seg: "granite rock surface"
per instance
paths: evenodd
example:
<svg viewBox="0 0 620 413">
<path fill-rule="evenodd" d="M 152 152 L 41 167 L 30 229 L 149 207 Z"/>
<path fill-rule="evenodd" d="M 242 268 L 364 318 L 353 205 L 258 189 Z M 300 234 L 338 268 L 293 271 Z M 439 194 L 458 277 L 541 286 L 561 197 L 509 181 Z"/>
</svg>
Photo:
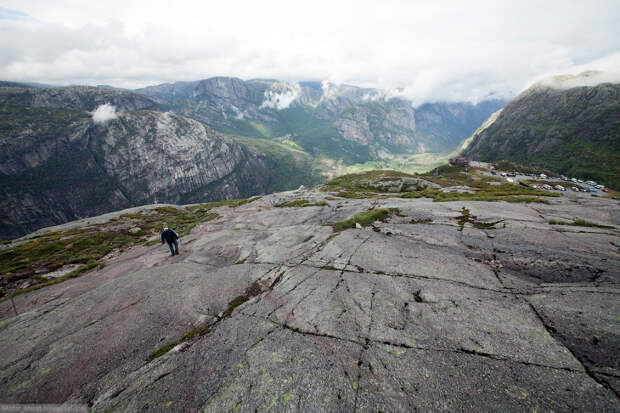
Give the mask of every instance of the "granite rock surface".
<svg viewBox="0 0 620 413">
<path fill-rule="evenodd" d="M 104 268 L 14 299 L 20 314 L 14 317 L 9 302 L 0 303 L 0 403 L 86 403 L 96 412 L 157 411 L 284 411 L 588 411 L 619 411 L 620 296 L 620 217 L 617 200 L 553 198 L 548 205 L 509 204 L 502 202 L 434 202 L 428 199 L 341 199 L 310 189 L 273 194 L 236 208 L 218 208 L 219 219 L 201 224 L 181 240 L 180 255 L 171 258 L 163 246 L 139 246 L 109 260 Z M 374 226 L 335 232 L 329 224 L 378 207 L 397 208 L 398 212 Z M 617 228 L 585 228 L 547 224 L 551 217 L 578 217 Z M 297 199 L 326 200 L 329 206 L 279 208 L 274 206 Z M 470 212 L 470 221 L 460 221 L 464 208 Z"/>
</svg>

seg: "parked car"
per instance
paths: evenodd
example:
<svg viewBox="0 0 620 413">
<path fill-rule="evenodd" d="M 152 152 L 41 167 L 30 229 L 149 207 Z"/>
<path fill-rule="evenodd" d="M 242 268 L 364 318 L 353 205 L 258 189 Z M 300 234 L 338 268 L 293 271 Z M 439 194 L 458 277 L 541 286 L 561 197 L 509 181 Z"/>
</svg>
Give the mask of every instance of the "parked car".
<svg viewBox="0 0 620 413">
<path fill-rule="evenodd" d="M 602 191 L 608 193 L 608 189 L 607 188 L 603 188 Z"/>
<path fill-rule="evenodd" d="M 579 192 L 579 189 L 576 187 L 574 186 L 570 188 L 572 189 L 572 190 L 576 192 Z"/>
<path fill-rule="evenodd" d="M 546 174 L 542 173 L 538 176 L 540 176 L 540 178 L 545 179 L 549 178 L 548 177 Z"/>
<path fill-rule="evenodd" d="M 493 175 L 497 175 L 497 172 L 494 170 L 492 170 L 491 173 Z"/>
<path fill-rule="evenodd" d="M 562 186 L 560 185 L 556 185 L 554 188 L 557 190 L 561 191 L 565 191 L 566 189 Z"/>
<path fill-rule="evenodd" d="M 553 188 L 549 185 L 547 184 L 543 184 L 542 187 L 543 189 L 548 190 L 552 190 Z"/>
</svg>

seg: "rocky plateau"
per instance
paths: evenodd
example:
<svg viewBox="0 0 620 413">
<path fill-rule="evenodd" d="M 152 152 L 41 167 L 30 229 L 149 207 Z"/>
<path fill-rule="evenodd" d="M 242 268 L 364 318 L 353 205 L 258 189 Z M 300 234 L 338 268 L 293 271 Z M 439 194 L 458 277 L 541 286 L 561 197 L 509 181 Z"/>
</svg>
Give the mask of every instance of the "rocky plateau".
<svg viewBox="0 0 620 413">
<path fill-rule="evenodd" d="M 620 211 L 616 199 L 560 197 L 543 204 L 492 202 L 434 202 L 429 198 L 411 199 L 388 198 L 346 199 L 318 190 L 303 189 L 269 195 L 239 206 L 214 208 L 218 218 L 198 225 L 181 240 L 180 255 L 171 257 L 164 245 L 137 246 L 106 258 L 105 266 L 70 280 L 15 297 L 16 317 L 9 300 L 0 303 L 0 403 L 86 403 L 93 412 L 166 411 L 190 412 L 323 411 L 351 412 L 364 411 L 578 411 L 611 412 L 620 410 L 620 237 Z M 386 220 L 339 231 L 328 225 L 370 210 L 392 208 Z M 608 228 L 550 225 L 550 219 L 571 220 L 577 216 Z M 298 200 L 326 205 L 299 207 L 277 207 Z"/>
</svg>

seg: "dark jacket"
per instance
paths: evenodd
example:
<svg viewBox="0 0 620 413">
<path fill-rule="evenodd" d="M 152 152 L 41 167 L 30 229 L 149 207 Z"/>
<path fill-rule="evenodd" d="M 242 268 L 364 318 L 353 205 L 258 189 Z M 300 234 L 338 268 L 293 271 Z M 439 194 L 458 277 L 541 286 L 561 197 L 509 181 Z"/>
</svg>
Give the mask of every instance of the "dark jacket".
<svg viewBox="0 0 620 413">
<path fill-rule="evenodd" d="M 164 239 L 167 243 L 171 243 L 175 240 L 179 238 L 177 234 L 172 229 L 168 228 L 161 233 L 161 241 L 163 245 L 164 241 Z"/>
</svg>

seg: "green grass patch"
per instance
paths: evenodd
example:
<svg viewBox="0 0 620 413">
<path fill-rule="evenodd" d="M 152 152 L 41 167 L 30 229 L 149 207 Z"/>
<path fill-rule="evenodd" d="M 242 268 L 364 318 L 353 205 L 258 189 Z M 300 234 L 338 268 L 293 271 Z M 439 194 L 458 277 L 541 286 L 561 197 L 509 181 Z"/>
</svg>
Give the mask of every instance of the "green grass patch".
<svg viewBox="0 0 620 413">
<path fill-rule="evenodd" d="M 477 168 L 458 166 L 443 165 L 419 176 L 443 187 L 458 186 L 467 186 L 473 189 L 487 189 L 497 185 L 498 183 L 502 186 L 507 184 L 505 180 L 499 177 L 481 174 L 484 170 Z"/>
<path fill-rule="evenodd" d="M 607 229 L 616 229 L 616 227 L 612 226 L 603 225 L 590 222 L 580 218 L 572 221 L 572 222 L 568 221 L 564 221 L 553 219 L 549 220 L 549 225 L 564 225 L 584 227 L 593 227 Z"/>
<path fill-rule="evenodd" d="M 436 202 L 467 201 L 502 201 L 514 203 L 547 203 L 547 201 L 539 196 L 552 197 L 559 197 L 560 194 L 552 192 L 506 183 L 498 185 L 492 185 L 481 181 L 474 184 L 475 193 L 469 193 L 453 191 L 451 192 L 443 192 L 438 190 L 428 189 L 400 194 L 393 196 L 401 198 L 431 198 Z"/>
<path fill-rule="evenodd" d="M 56 278 L 51 280 L 48 280 L 42 277 L 37 277 L 35 278 L 43 282 L 30 286 L 26 288 L 14 290 L 11 295 L 14 297 L 24 294 L 52 285 L 60 283 L 72 278 L 75 278 L 81 275 L 85 272 L 89 270 L 102 265 L 102 264 L 96 261 L 89 261 L 84 265 L 69 273 L 61 277 Z M 0 301 L 0 302 L 5 301 L 10 298 L 10 295 L 5 295 Z"/>
<path fill-rule="evenodd" d="M 390 170 L 374 170 L 372 171 L 366 171 L 358 173 L 343 175 L 335 178 L 325 183 L 323 189 L 332 192 L 350 193 L 371 192 L 378 192 L 375 188 L 370 188 L 364 184 L 364 181 L 378 181 L 395 180 L 399 178 L 408 177 L 414 178 L 417 176 L 398 171 Z"/>
<path fill-rule="evenodd" d="M 426 198 L 435 198 L 440 192 L 440 191 L 433 189 L 427 189 L 423 190 L 410 192 L 401 193 L 403 194 L 394 195 L 394 197 L 409 199 Z"/>
<path fill-rule="evenodd" d="M 328 206 L 328 203 L 324 201 L 320 201 L 313 203 L 312 203 L 308 200 L 304 199 L 300 199 L 298 200 L 291 201 L 281 204 L 275 206 L 278 207 L 302 207 L 323 206 Z"/>
<path fill-rule="evenodd" d="M 368 226 L 377 221 L 384 221 L 391 215 L 397 211 L 397 209 L 391 208 L 382 208 L 380 209 L 374 209 L 358 214 L 347 220 L 333 223 L 330 224 L 335 231 L 342 231 L 351 228 L 355 228 L 357 222 L 362 226 Z"/>
<path fill-rule="evenodd" d="M 362 192 L 348 191 L 340 191 L 336 193 L 336 196 L 343 198 L 356 199 L 377 198 L 378 194 L 374 193 Z"/>
<path fill-rule="evenodd" d="M 164 355 L 174 348 L 175 346 L 179 344 L 179 341 L 173 341 L 173 342 L 166 344 L 159 348 L 148 356 L 148 360 L 149 362 Z"/>
<path fill-rule="evenodd" d="M 229 302 L 228 306 L 221 315 L 220 319 L 226 318 L 231 315 L 234 309 L 238 307 L 252 298 L 260 294 L 262 290 L 260 283 L 257 281 L 255 281 L 246 289 L 244 294 L 236 297 Z"/>
<path fill-rule="evenodd" d="M 162 356 L 171 350 L 180 343 L 193 340 L 208 334 L 211 330 L 208 325 L 202 325 L 192 329 L 183 335 L 181 338 L 164 345 L 148 356 L 148 362 Z M 255 281 L 248 287 L 247 287 L 244 294 L 236 297 L 230 301 L 227 308 L 223 311 L 221 316 L 218 317 L 218 321 L 231 315 L 234 309 L 238 307 L 253 297 L 259 295 L 262 291 L 259 281 Z"/>
<path fill-rule="evenodd" d="M 514 203 L 548 203 L 545 199 L 539 197 L 557 197 L 561 194 L 504 182 L 501 178 L 483 175 L 479 169 L 474 168 L 443 165 L 427 173 L 420 175 L 412 175 L 397 171 L 378 170 L 340 176 L 329 181 L 324 185 L 323 189 L 329 191 L 335 191 L 339 197 L 359 199 L 368 198 L 375 198 L 379 196 L 397 197 L 406 199 L 431 198 L 436 202 L 465 201 L 502 201 Z M 385 194 L 368 188 L 367 181 L 377 182 L 393 180 L 404 177 L 418 177 L 435 183 L 443 187 L 456 186 L 466 186 L 476 193 L 454 192 L 445 192 L 435 189 L 428 189 L 397 194 Z"/>
<path fill-rule="evenodd" d="M 99 260 L 116 249 L 122 251 L 135 245 L 143 244 L 152 245 L 159 243 L 159 238 L 150 239 L 154 236 L 158 236 L 164 224 L 173 229 L 181 236 L 187 235 L 199 223 L 209 221 L 218 216 L 209 210 L 223 203 L 199 204 L 187 209 L 171 207 L 163 207 L 123 215 L 111 222 L 63 231 L 40 234 L 20 244 L 0 250 L 0 293 L 3 298 L 25 281 L 35 285 L 14 292 L 18 294 L 23 294 L 47 286 L 59 283 L 91 268 L 89 262 L 94 266 L 99 265 Z M 47 280 L 39 275 L 58 269 L 69 264 L 85 264 L 79 269 L 63 277 L 52 280 Z M 238 206 L 258 198 L 251 198 L 245 200 L 225 201 L 227 205 Z"/>
<path fill-rule="evenodd" d="M 179 339 L 166 344 L 159 348 L 148 356 L 148 360 L 149 362 L 153 360 L 162 356 L 167 353 L 180 343 L 193 340 L 207 334 L 211 331 L 210 327 L 206 325 L 201 325 L 191 330 L 186 333 Z"/>
</svg>

